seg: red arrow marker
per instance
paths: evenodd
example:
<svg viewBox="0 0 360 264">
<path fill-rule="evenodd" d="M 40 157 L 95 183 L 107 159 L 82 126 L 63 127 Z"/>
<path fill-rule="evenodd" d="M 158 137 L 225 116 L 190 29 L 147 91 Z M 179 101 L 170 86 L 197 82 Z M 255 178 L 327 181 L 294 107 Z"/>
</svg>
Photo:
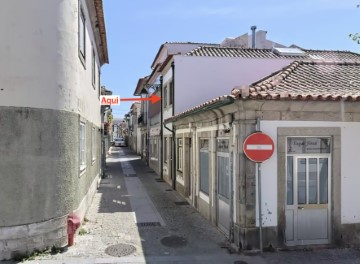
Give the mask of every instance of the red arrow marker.
<svg viewBox="0 0 360 264">
<path fill-rule="evenodd" d="M 154 104 L 162 99 L 158 96 L 154 94 L 153 94 L 148 98 L 120 98 L 120 101 L 151 101 L 152 104 Z"/>
</svg>

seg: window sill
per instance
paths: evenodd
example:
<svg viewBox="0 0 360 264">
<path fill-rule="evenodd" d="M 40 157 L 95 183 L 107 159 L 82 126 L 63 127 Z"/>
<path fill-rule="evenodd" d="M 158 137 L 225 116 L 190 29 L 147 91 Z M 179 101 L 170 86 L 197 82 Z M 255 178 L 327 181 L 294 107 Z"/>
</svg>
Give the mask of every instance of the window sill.
<svg viewBox="0 0 360 264">
<path fill-rule="evenodd" d="M 209 204 L 209 195 L 205 193 L 200 190 L 199 195 L 199 196 L 201 199 Z"/>
<path fill-rule="evenodd" d="M 86 171 L 86 166 L 81 166 L 80 169 L 80 178 Z"/>
<path fill-rule="evenodd" d="M 78 55 L 81 62 L 85 70 L 86 70 L 86 57 L 82 55 L 80 51 L 78 51 Z"/>
</svg>

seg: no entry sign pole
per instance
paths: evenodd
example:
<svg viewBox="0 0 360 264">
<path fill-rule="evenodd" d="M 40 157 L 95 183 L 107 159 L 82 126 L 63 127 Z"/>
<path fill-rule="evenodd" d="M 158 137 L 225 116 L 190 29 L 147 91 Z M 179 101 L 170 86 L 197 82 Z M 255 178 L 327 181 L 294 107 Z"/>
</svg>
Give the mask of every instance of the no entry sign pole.
<svg viewBox="0 0 360 264">
<path fill-rule="evenodd" d="M 245 155 L 251 160 L 256 162 L 258 178 L 258 197 L 259 231 L 259 238 L 260 252 L 263 253 L 262 229 L 262 216 L 261 185 L 261 163 L 271 157 L 274 151 L 274 143 L 272 139 L 267 135 L 258 131 L 260 131 L 260 123 L 258 118 L 257 123 L 257 128 L 258 132 L 256 132 L 250 135 L 245 139 L 243 147 Z"/>
<path fill-rule="evenodd" d="M 261 196 L 261 163 L 255 163 L 257 164 L 258 174 L 258 198 L 259 202 L 258 206 L 259 210 L 259 228 L 260 252 L 263 253 L 263 248 L 262 231 L 262 208 L 261 203 L 262 205 Z"/>
<path fill-rule="evenodd" d="M 258 176 L 258 198 L 259 202 L 258 206 L 259 212 L 259 241 L 260 252 L 262 255 L 263 251 L 263 247 L 262 232 L 262 208 L 261 183 L 261 163 L 255 163 L 257 164 Z M 257 130 L 260 131 L 260 118 L 257 118 Z"/>
</svg>

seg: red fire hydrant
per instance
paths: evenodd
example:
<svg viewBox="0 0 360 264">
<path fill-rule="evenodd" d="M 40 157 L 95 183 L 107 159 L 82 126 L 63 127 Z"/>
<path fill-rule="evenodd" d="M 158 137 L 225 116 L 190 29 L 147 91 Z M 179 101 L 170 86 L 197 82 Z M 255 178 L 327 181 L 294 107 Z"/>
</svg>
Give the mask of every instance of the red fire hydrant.
<svg viewBox="0 0 360 264">
<path fill-rule="evenodd" d="M 76 215 L 70 214 L 69 216 L 68 214 L 67 224 L 68 242 L 68 246 L 72 246 L 74 243 L 74 236 L 76 232 L 80 225 L 80 219 Z"/>
</svg>

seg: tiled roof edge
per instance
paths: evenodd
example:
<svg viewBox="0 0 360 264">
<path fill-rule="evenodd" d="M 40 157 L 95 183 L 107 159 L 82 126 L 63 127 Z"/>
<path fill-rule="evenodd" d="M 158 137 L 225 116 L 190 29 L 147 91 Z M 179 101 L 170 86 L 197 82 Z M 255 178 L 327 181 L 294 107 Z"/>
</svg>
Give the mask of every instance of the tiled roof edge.
<svg viewBox="0 0 360 264">
<path fill-rule="evenodd" d="M 228 100 L 230 104 L 231 103 L 235 100 L 235 96 L 233 95 L 223 95 L 205 102 L 201 104 L 187 110 L 174 116 L 169 118 L 164 121 L 166 123 L 173 122 L 181 118 L 194 114 L 196 111 L 201 109 L 205 107 L 208 107 L 222 101 L 224 101 Z"/>
</svg>

